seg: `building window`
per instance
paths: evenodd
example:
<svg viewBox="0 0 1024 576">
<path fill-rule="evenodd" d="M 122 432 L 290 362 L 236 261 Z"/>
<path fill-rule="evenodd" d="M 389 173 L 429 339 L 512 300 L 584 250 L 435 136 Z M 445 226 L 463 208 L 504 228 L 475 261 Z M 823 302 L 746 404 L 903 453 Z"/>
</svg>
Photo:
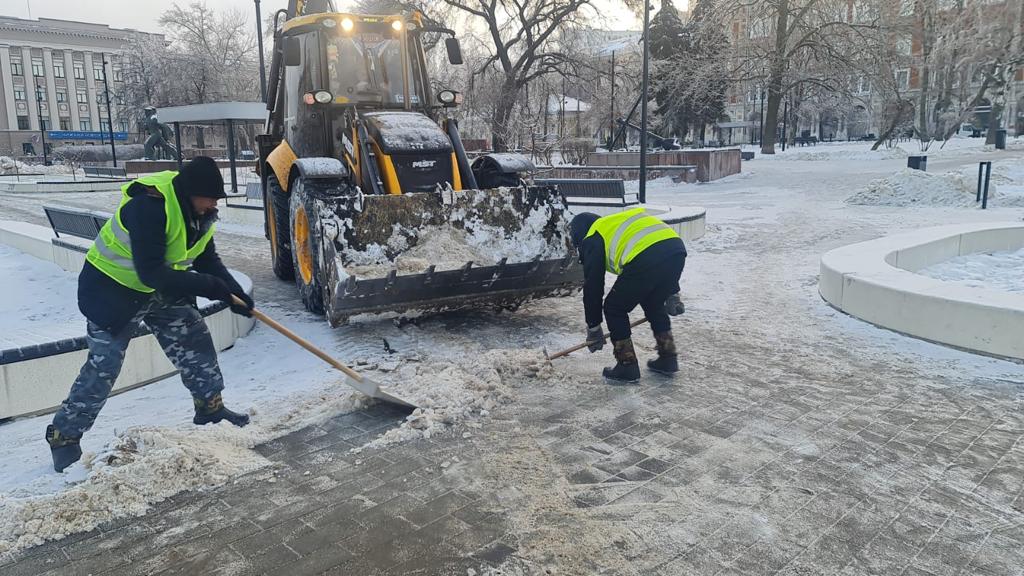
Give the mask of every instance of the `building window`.
<svg viewBox="0 0 1024 576">
<path fill-rule="evenodd" d="M 29 130 L 29 116 L 17 116 L 18 130 Z"/>
<path fill-rule="evenodd" d="M 42 117 L 40 118 L 41 126 L 42 130 L 50 130 L 51 128 L 50 118 L 48 117 Z"/>
<path fill-rule="evenodd" d="M 26 94 L 24 89 L 20 87 L 14 87 L 14 99 L 17 101 L 26 101 Z"/>
<path fill-rule="evenodd" d="M 96 67 L 94 67 L 94 80 L 101 81 L 103 80 L 103 68 L 100 66 Z"/>
<path fill-rule="evenodd" d="M 22 143 L 23 151 L 23 155 L 34 156 L 35 152 L 34 147 L 32 143 Z"/>
<path fill-rule="evenodd" d="M 71 131 L 71 120 L 68 118 L 60 118 L 59 121 L 60 130 L 65 131 Z"/>
<path fill-rule="evenodd" d="M 129 125 L 128 121 L 121 120 L 118 125 L 118 130 L 121 132 L 128 132 L 129 130 Z"/>
<path fill-rule="evenodd" d="M 36 86 L 36 99 L 41 102 L 45 103 L 47 99 L 47 95 L 45 87 L 40 87 Z"/>
<path fill-rule="evenodd" d="M 909 89 L 909 85 L 910 71 L 907 69 L 896 70 L 896 82 L 898 89 L 903 90 Z"/>
<path fill-rule="evenodd" d="M 90 119 L 81 119 L 80 122 L 80 130 L 83 131 L 90 131 L 92 130 L 91 121 Z"/>
<path fill-rule="evenodd" d="M 64 90 L 59 90 L 59 88 L 56 92 L 56 101 L 59 102 L 67 102 L 68 98 L 67 97 L 67 92 Z"/>
<path fill-rule="evenodd" d="M 31 64 L 32 69 L 32 73 L 34 77 L 41 77 L 45 76 L 43 62 L 41 59 L 34 59 L 33 57 Z"/>
<path fill-rule="evenodd" d="M 65 78 L 65 72 L 64 63 L 55 61 L 54 60 L 53 67 L 54 78 Z"/>
<path fill-rule="evenodd" d="M 74 78 L 84 80 L 85 76 L 84 64 L 79 62 L 75 62 L 73 66 L 73 70 Z"/>
<path fill-rule="evenodd" d="M 123 72 L 120 68 L 115 68 L 113 71 L 113 81 L 118 82 L 122 82 L 123 80 Z"/>
<path fill-rule="evenodd" d="M 897 54 L 905 56 L 910 56 L 912 53 L 912 39 L 909 37 L 903 37 L 898 39 L 896 44 Z"/>
<path fill-rule="evenodd" d="M 13 61 L 12 59 L 11 65 L 12 75 L 17 76 L 23 76 L 24 73 L 22 63 L 21 61 Z"/>
<path fill-rule="evenodd" d="M 110 125 L 109 121 L 105 119 L 101 119 L 100 122 L 100 130 L 103 132 L 109 132 L 110 130 Z"/>
<path fill-rule="evenodd" d="M 88 99 L 87 92 L 83 91 L 77 91 L 76 96 L 78 104 L 79 103 L 88 103 Z"/>
</svg>

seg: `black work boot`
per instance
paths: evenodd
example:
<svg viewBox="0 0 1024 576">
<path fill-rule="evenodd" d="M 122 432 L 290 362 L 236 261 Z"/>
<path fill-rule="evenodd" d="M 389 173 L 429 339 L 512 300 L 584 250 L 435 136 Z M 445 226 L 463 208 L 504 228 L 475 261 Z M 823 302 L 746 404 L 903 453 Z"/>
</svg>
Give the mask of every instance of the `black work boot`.
<svg viewBox="0 0 1024 576">
<path fill-rule="evenodd" d="M 671 332 L 666 332 L 662 333 L 655 333 L 656 347 L 658 359 L 648 360 L 647 365 L 650 370 L 657 373 L 667 375 L 671 375 L 679 371 L 678 364 L 677 351 L 674 342 L 673 336 Z"/>
<path fill-rule="evenodd" d="M 212 423 L 218 423 L 223 420 L 226 420 L 232 424 L 239 427 L 243 427 L 248 424 L 250 420 L 248 415 L 234 412 L 224 407 L 221 394 L 218 393 L 208 400 L 195 397 L 193 398 L 196 412 L 193 420 L 194 424 L 201 425 Z"/>
<path fill-rule="evenodd" d="M 613 353 L 617 362 L 614 367 L 603 369 L 603 376 L 614 383 L 636 383 L 640 378 L 640 372 L 637 359 L 631 338 L 619 341 L 613 341 Z"/>
<path fill-rule="evenodd" d="M 50 446 L 55 472 L 62 472 L 81 458 L 82 454 L 80 446 L 80 438 L 74 438 L 65 436 L 51 424 L 47 426 L 45 434 L 45 439 Z"/>
</svg>

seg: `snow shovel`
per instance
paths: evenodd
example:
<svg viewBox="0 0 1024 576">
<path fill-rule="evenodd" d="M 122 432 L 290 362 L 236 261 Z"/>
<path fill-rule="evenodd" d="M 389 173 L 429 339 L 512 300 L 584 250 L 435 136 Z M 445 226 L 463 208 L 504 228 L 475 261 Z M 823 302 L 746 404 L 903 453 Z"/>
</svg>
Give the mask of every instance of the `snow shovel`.
<svg viewBox="0 0 1024 576">
<path fill-rule="evenodd" d="M 551 355 L 548 354 L 546 348 L 544 351 L 547 362 L 567 355 L 586 347 L 592 342 L 587 341 L 585 342 L 574 346 Z M 647 318 L 645 317 L 630 324 L 631 329 L 648 322 Z M 603 341 L 609 338 L 609 334 L 602 333 L 602 341 Z"/>
<path fill-rule="evenodd" d="M 349 367 L 335 359 L 311 343 L 256 309 L 251 309 L 252 316 L 274 329 L 346 375 L 346 383 L 357 390 L 370 397 L 414 409 L 418 407 L 416 404 L 389 393 L 386 389 L 381 387 L 377 382 L 365 377 Z M 245 303 L 236 296 L 233 297 L 234 302 L 245 307 Z"/>
</svg>

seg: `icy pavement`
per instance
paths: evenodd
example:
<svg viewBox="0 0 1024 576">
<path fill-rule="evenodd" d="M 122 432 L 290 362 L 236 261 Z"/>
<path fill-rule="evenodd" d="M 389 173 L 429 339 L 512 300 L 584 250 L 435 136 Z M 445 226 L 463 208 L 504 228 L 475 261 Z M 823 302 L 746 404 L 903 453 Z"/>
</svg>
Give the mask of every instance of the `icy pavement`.
<svg viewBox="0 0 1024 576">
<path fill-rule="evenodd" d="M 0 245 L 0 307 L 0 349 L 10 348 L 78 336 L 83 333 L 85 321 L 77 309 L 77 278 L 56 265 L 22 253 L 5 245 Z"/>
<path fill-rule="evenodd" d="M 916 273 L 945 281 L 954 282 L 972 287 L 987 288 L 1012 292 L 1024 293 L 1024 249 L 1014 251 L 1006 251 L 987 254 L 972 254 L 958 257 L 921 269 Z"/>
<path fill-rule="evenodd" d="M 608 387 L 597 375 L 611 354 L 575 354 L 550 366 L 536 361 L 540 348 L 559 349 L 581 339 L 582 315 L 578 298 L 538 301 L 513 314 L 453 314 L 402 326 L 373 322 L 332 331 L 299 311 L 292 289 L 268 276 L 265 246 L 248 234 L 217 239 L 226 261 L 255 278 L 258 303 L 315 342 L 381 379 L 438 389 L 436 396 L 454 409 L 420 427 L 381 406 L 355 408 L 330 371 L 262 327 L 221 356 L 232 406 L 255 407 L 252 436 L 192 427 L 186 391 L 174 380 L 112 398 L 85 448 L 99 455 L 158 430 L 173 448 L 149 465 L 191 461 L 214 467 L 218 479 L 195 474 L 204 466 L 175 468 L 178 484 L 126 482 L 115 503 L 161 499 L 179 488 L 193 489 L 158 503 L 145 516 L 102 523 L 91 531 L 26 550 L 0 573 L 191 573 L 488 574 L 885 574 L 1017 574 L 1024 563 L 1024 414 L 1024 367 L 953 350 L 868 326 L 828 308 L 816 293 L 818 258 L 831 248 L 912 228 L 956 222 L 1020 219 L 1024 210 L 1004 206 L 985 211 L 949 206 L 854 206 L 844 199 L 905 167 L 905 160 L 756 161 L 744 164 L 744 175 L 702 185 L 651 184 L 652 203 L 707 206 L 709 232 L 691 245 L 682 288 L 688 314 L 674 322 L 684 370 L 674 381 L 645 377 L 638 387 Z M 4 462 L 30 461 L 35 472 L 2 483 L 38 488 L 37 494 L 70 494 L 84 469 L 62 478 L 48 473 L 41 418 L 0 425 Z M 929 170 L 941 173 L 1020 156 L 967 148 L 929 160 Z M 652 355 L 653 340 L 644 330 L 636 334 L 641 362 Z M 40 507 L 41 521 L 64 509 Z M 247 465 L 263 465 L 253 473 L 233 477 Z M 94 457 L 101 471 L 119 466 Z M 473 404 L 482 391 L 493 404 Z"/>
</svg>

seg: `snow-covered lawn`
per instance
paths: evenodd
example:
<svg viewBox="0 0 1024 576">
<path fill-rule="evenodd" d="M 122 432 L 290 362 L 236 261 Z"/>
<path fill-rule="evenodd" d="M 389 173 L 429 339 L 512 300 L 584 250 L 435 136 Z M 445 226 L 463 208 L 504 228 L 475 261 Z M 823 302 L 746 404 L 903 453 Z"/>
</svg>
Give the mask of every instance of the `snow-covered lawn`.
<svg viewBox="0 0 1024 576">
<path fill-rule="evenodd" d="M 56 265 L 22 253 L 4 245 L 0 245 L 0 307 L 0 347 L 10 347 L 67 338 L 84 334 L 85 320 L 77 310 L 77 287 L 76 276 L 68 273 Z"/>
<path fill-rule="evenodd" d="M 676 334 L 684 351 L 693 332 L 729 334 L 778 347 L 778 355 L 814 359 L 815 378 L 835 378 L 843 363 L 825 354 L 870 355 L 873 360 L 952 379 L 973 378 L 1020 379 L 1020 365 L 948 349 L 875 328 L 830 309 L 816 292 L 819 256 L 830 248 L 919 227 L 957 222 L 1020 219 L 1023 210 L 995 202 L 988 212 L 947 205 L 851 205 L 845 199 L 904 169 L 905 158 L 876 157 L 872 163 L 848 155 L 857 145 L 818 145 L 818 151 L 836 149 L 836 157 L 822 161 L 764 161 L 764 156 L 743 165 L 744 174 L 701 185 L 677 185 L 666 179 L 652 182 L 648 189 L 650 203 L 707 207 L 708 234 L 691 245 L 682 287 L 688 310 Z M 0 554 L 93 526 L 112 517 L 143 514 L 149 504 L 181 491 L 215 486 L 267 463 L 252 446 L 357 407 L 359 400 L 333 370 L 262 325 L 219 357 L 226 381 L 225 401 L 231 407 L 250 410 L 254 423 L 241 431 L 226 424 L 202 428 L 192 425 L 189 395 L 176 377 L 111 398 L 82 445 L 88 456 L 65 474 L 53 474 L 43 434 L 50 415 L 0 424 L 0 458 L 6 464 L 0 480 Z M 270 282 L 263 240 L 244 235 L 217 241 L 226 263 L 245 256 L 257 281 L 256 300 L 261 308 L 324 349 L 427 407 L 373 443 L 372 447 L 452 430 L 487 429 L 487 415 L 515 399 L 520 386 L 558 388 L 593 382 L 605 357 L 581 355 L 552 366 L 543 363 L 541 344 L 557 350 L 579 342 L 584 324 L 579 297 L 545 300 L 508 315 L 455 315 L 403 326 L 378 321 L 331 330 L 323 320 L 295 311 L 294 293 Z M 948 147 L 928 168 L 938 173 L 976 169 L 978 159 L 1006 159 L 1008 154 L 989 152 L 975 139 L 958 150 Z M 639 350 L 648 355 L 653 348 L 649 332 L 637 332 Z M 1005 173 L 1018 186 L 1019 173 L 1009 161 Z M 0 208 L 25 213 L 29 208 Z"/>
<path fill-rule="evenodd" d="M 974 287 L 988 288 L 1012 292 L 1024 293 L 1024 249 L 1014 251 L 1006 251 L 987 254 L 973 254 L 957 257 L 922 269 L 918 273 L 930 277 Z"/>
</svg>

